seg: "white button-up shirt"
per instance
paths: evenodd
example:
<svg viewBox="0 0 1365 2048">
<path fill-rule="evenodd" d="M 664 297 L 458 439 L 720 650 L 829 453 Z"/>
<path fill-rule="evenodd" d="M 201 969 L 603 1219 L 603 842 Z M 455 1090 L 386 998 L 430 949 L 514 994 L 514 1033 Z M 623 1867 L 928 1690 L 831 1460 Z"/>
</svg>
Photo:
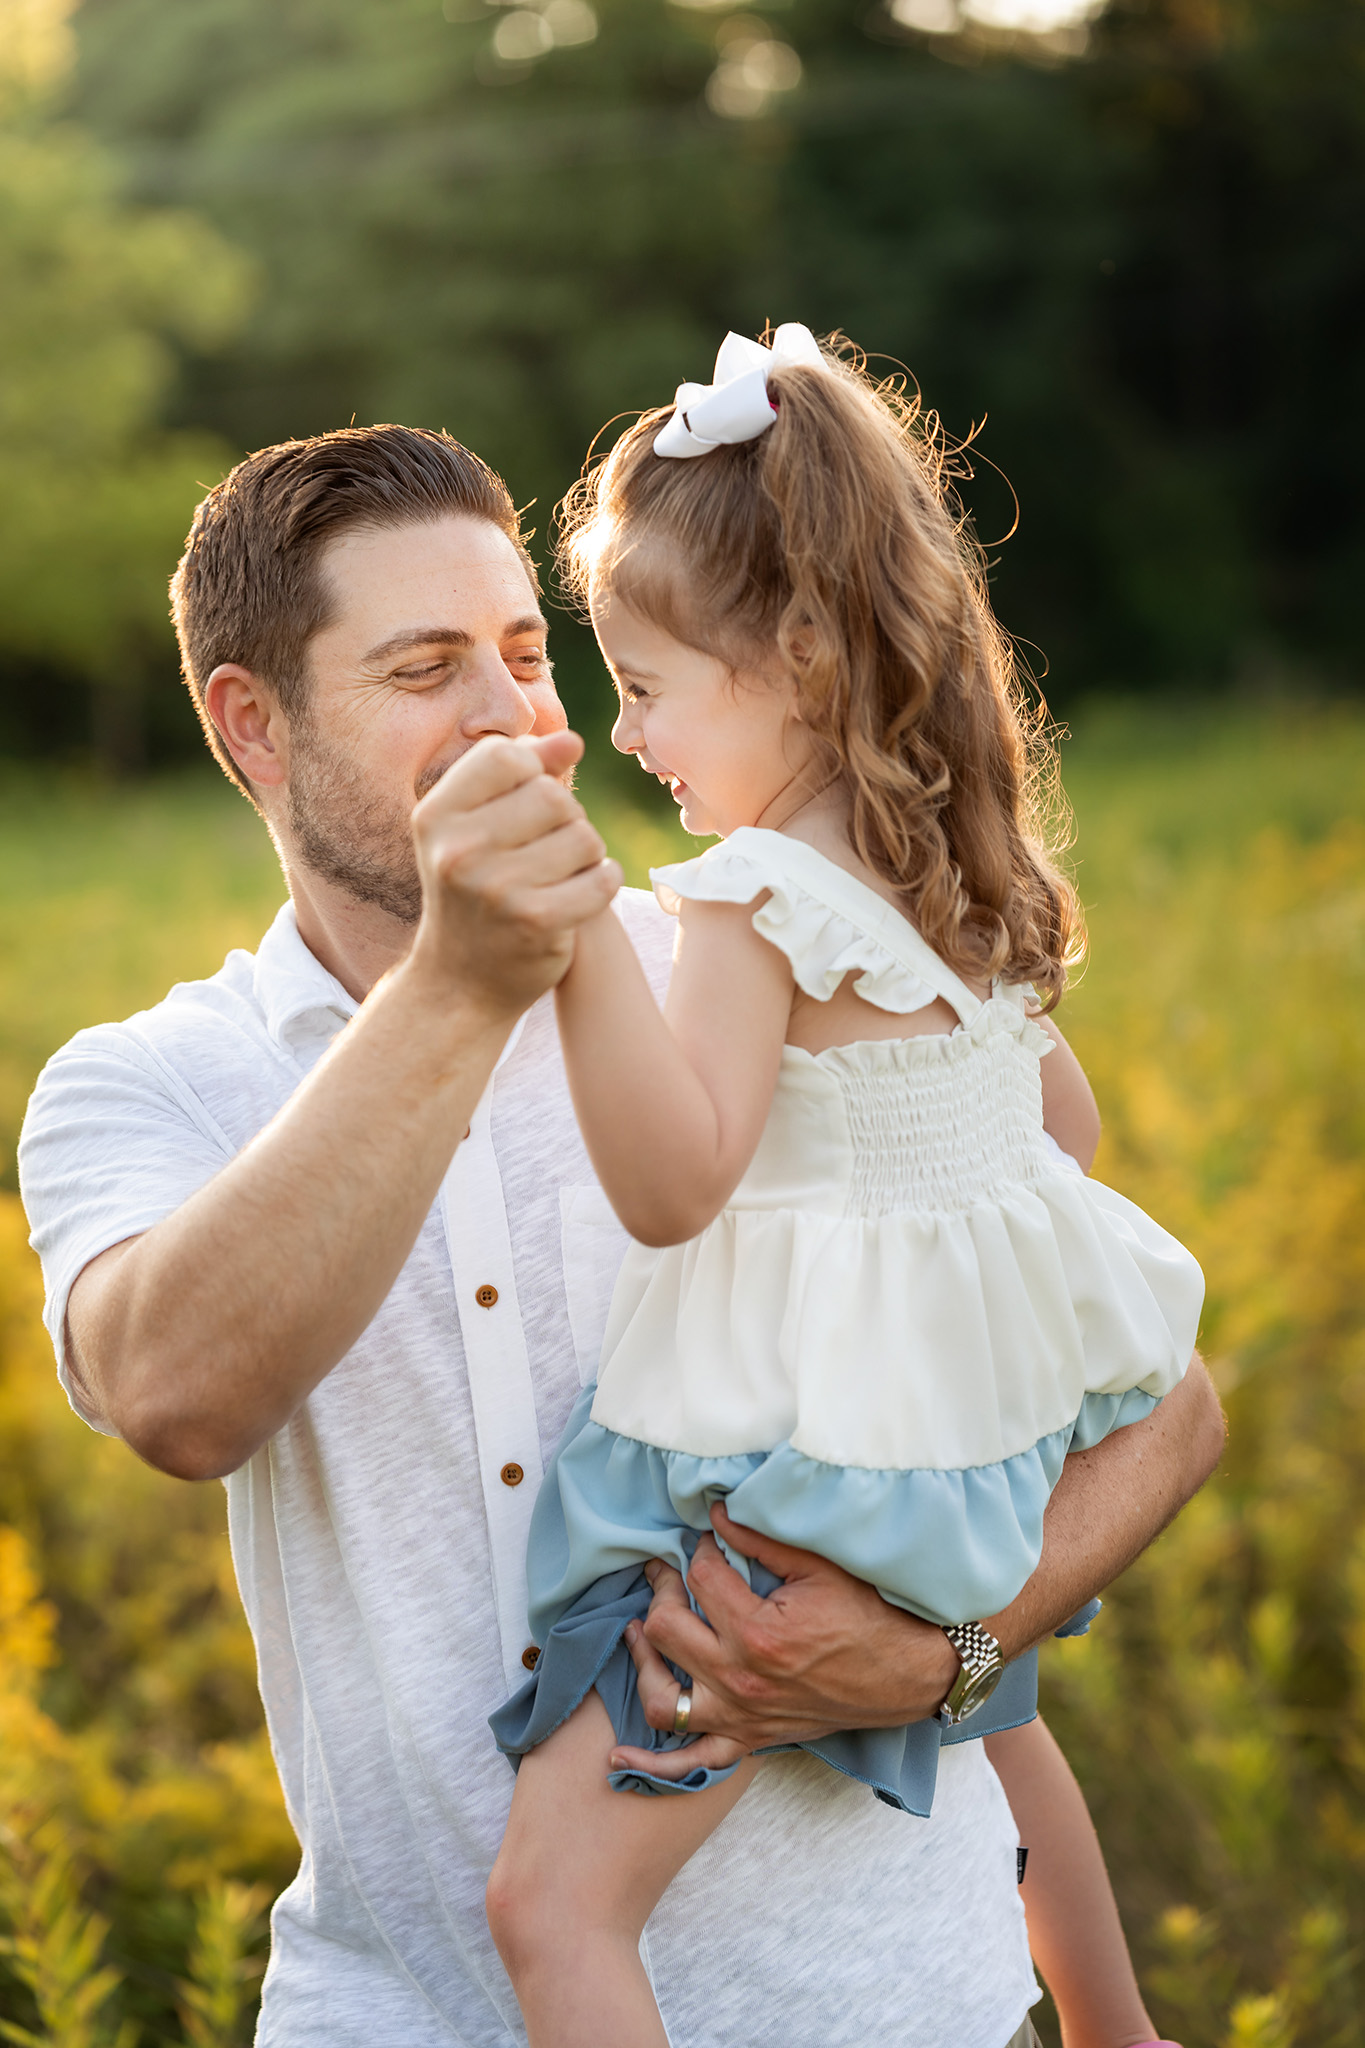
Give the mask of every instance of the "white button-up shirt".
<svg viewBox="0 0 1365 2048">
<path fill-rule="evenodd" d="M 226 1482 L 234 1563 L 258 1652 L 261 1689 L 287 1804 L 304 1851 L 299 1875 L 277 1902 L 258 2040 L 271 2048 L 497 2048 L 525 2041 L 515 2002 L 486 1928 L 482 1894 L 506 1817 L 513 1778 L 485 1719 L 525 1674 L 525 1533 L 538 1482 L 579 1385 L 591 1377 L 624 1237 L 594 1179 L 571 1110 L 548 998 L 530 1011 L 501 1061 L 400 1276 L 369 1328 L 278 1434 Z M 674 2048 L 861 2048 L 875 2039 L 909 2048 L 1003 2048 L 1036 1995 L 1015 1884 L 1015 1827 L 980 1743 L 944 1750 L 932 1820 L 894 1814 L 856 1784 L 803 1755 L 769 1759 L 750 1792 L 669 1890 L 646 1931 L 646 1956 Z M 31 1104 L 20 1152 L 21 1182 L 47 1285 L 47 1318 L 68 1392 L 62 1340 L 69 1287 L 93 1256 L 169 1215 L 276 1114 L 356 1008 L 306 949 L 287 905 L 254 955 L 232 953 L 221 971 L 123 1024 L 85 1030 L 48 1064 Z M 648 897 L 626 892 L 620 908 L 657 988 L 667 979 L 672 927 Z"/>
</svg>

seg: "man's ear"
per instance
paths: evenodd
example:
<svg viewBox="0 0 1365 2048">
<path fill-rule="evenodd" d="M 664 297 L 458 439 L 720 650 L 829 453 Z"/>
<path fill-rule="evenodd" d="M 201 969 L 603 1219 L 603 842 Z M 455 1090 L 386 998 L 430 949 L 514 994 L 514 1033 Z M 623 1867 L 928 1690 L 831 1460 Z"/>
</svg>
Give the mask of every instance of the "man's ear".
<svg viewBox="0 0 1365 2048">
<path fill-rule="evenodd" d="M 274 692 L 252 672 L 235 663 L 223 663 L 211 673 L 204 690 L 204 707 L 227 752 L 248 782 L 259 787 L 279 786 L 286 781 L 288 772 L 288 726 Z"/>
</svg>

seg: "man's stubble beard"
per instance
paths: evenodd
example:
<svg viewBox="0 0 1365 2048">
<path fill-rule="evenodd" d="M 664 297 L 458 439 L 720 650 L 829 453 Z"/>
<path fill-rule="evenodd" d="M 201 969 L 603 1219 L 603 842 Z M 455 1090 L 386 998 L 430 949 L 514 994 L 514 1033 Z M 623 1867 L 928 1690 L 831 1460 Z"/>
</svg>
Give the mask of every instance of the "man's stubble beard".
<svg viewBox="0 0 1365 2048">
<path fill-rule="evenodd" d="M 372 790 L 362 768 L 320 733 L 306 713 L 292 722 L 288 816 L 294 854 L 310 871 L 344 890 L 359 902 L 372 904 L 414 929 L 422 910 L 422 887 L 412 838 L 410 811 L 396 816 Z M 451 760 L 430 765 L 416 778 L 413 806 L 444 776 Z M 576 782 L 572 767 L 559 778 L 571 790 Z"/>
<path fill-rule="evenodd" d="M 294 721 L 291 737 L 288 819 L 296 858 L 313 873 L 343 890 L 358 902 L 374 905 L 405 925 L 416 927 L 422 908 L 422 888 L 411 832 L 410 813 L 395 814 L 372 788 L 362 768 L 328 740 L 307 717 Z M 424 771 L 414 793 L 414 803 L 439 779 L 447 763 Z"/>
</svg>

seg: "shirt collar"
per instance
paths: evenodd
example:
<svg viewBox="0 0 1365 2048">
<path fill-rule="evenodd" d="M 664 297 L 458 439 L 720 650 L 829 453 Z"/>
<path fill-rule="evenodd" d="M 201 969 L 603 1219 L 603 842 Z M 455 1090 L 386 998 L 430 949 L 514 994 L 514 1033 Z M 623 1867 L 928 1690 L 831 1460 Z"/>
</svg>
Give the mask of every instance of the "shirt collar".
<svg viewBox="0 0 1365 2048">
<path fill-rule="evenodd" d="M 282 1046 L 296 1047 L 308 1041 L 332 1037 L 355 1013 L 359 1005 L 314 956 L 299 934 L 293 902 L 284 903 L 254 954 L 253 991 L 271 1037 Z"/>
<path fill-rule="evenodd" d="M 282 1046 L 293 1049 L 333 1038 L 358 1010 L 359 1004 L 317 959 L 299 935 L 293 901 L 286 901 L 264 936 L 254 957 L 253 992 L 263 1013 L 269 1036 Z M 517 1019 L 493 1071 L 500 1069 L 517 1048 L 526 1020 L 526 1012 Z"/>
</svg>

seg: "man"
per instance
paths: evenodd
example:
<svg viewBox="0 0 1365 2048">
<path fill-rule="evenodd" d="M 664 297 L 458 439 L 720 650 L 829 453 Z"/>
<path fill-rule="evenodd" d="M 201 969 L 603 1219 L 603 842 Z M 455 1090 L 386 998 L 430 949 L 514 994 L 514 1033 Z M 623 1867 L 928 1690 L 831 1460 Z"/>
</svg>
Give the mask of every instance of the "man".
<svg viewBox="0 0 1365 2048">
<path fill-rule="evenodd" d="M 486 1932 L 482 1895 L 511 1788 L 484 1719 L 530 1667 L 522 1551 L 534 1489 L 580 1380 L 592 1372 L 622 1237 L 593 1180 L 571 1115 L 547 995 L 571 958 L 574 928 L 612 901 L 620 877 L 565 782 L 579 751 L 554 692 L 535 585 L 506 490 L 446 436 L 382 427 L 291 443 L 248 459 L 201 506 L 172 589 L 187 678 L 215 753 L 264 815 L 291 895 L 259 949 L 127 1023 L 80 1034 L 46 1069 L 27 1121 L 20 1164 L 61 1372 L 79 1413 L 185 1479 L 227 1476 L 233 1548 L 302 1869 L 277 1906 L 259 2039 L 277 2048 L 501 2043 L 521 2038 L 515 2006 Z M 932 1859 L 948 1824 L 907 1822 L 805 1756 L 777 1758 L 658 1909 L 647 1942 L 661 2007 L 677 2047 L 893 2038 L 932 1943 L 960 1946 L 964 1976 L 990 1976 L 972 1899 L 998 1895 L 1003 1875 L 966 1868 L 947 1902 Z M 840 1726 L 894 1724 L 934 1713 L 960 1668 L 945 1637 L 820 1561 L 763 1547 L 789 1583 L 770 1603 L 756 1602 L 708 1542 L 693 1581 L 716 1634 L 699 1648 L 679 1582 L 666 1578 L 638 1656 L 647 1693 L 683 1639 L 694 1678 L 693 1725 L 760 1746 Z M 1058 1625 L 1135 1555 L 1206 1476 L 1222 1440 L 1216 1403 L 1199 1367 L 1153 1417 L 1070 1463 L 1051 1507 L 1044 1562 L 1015 1607 L 988 1624 L 1013 1657 Z M 658 985 L 666 978 L 670 929 L 648 899 L 624 891 L 619 906 Z"/>
</svg>

